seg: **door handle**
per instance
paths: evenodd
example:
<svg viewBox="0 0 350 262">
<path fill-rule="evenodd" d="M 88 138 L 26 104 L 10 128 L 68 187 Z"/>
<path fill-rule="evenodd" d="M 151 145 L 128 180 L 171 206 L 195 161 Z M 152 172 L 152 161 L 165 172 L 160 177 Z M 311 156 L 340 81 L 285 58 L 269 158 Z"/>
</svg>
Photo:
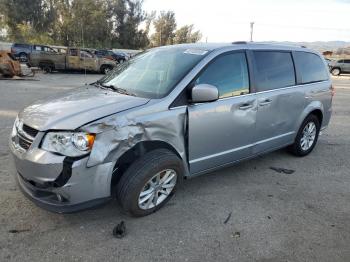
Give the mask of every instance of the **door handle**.
<svg viewBox="0 0 350 262">
<path fill-rule="evenodd" d="M 266 99 L 260 102 L 259 103 L 260 106 L 263 106 L 271 104 L 272 100 L 270 99 Z"/>
<path fill-rule="evenodd" d="M 239 106 L 240 111 L 241 110 L 245 110 L 249 109 L 253 107 L 253 104 L 251 103 L 244 103 L 240 105 Z"/>
</svg>

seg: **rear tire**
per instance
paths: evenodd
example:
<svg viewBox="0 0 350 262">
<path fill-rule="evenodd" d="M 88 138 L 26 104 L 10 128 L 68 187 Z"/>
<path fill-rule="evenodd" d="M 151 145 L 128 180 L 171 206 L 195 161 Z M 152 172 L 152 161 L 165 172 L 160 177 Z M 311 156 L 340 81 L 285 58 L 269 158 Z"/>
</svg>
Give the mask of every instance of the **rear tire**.
<svg viewBox="0 0 350 262">
<path fill-rule="evenodd" d="M 47 73 L 52 73 L 53 69 L 53 66 L 50 64 L 43 64 L 39 67 L 43 70 L 44 73 L 49 74 Z"/>
<path fill-rule="evenodd" d="M 157 211 L 169 201 L 174 194 L 178 185 L 182 178 L 184 172 L 183 168 L 183 164 L 180 158 L 172 152 L 166 149 L 158 149 L 147 153 L 130 165 L 121 178 L 116 189 L 118 200 L 124 210 L 131 215 L 136 217 L 145 216 Z M 158 173 L 160 178 L 157 179 Z"/>
<path fill-rule="evenodd" d="M 316 144 L 318 139 L 320 128 L 320 123 L 318 117 L 312 114 L 310 114 L 303 122 L 301 126 L 295 139 L 295 143 L 290 146 L 289 147 L 289 151 L 293 154 L 297 156 L 302 157 L 308 155 L 312 151 Z"/>
</svg>

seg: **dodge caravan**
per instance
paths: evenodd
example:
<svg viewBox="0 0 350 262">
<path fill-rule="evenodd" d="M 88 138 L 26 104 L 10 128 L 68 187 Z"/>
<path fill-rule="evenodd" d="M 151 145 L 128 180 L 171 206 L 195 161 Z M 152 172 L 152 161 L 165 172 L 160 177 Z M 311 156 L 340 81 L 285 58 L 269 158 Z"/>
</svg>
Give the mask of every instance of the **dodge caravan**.
<svg viewBox="0 0 350 262">
<path fill-rule="evenodd" d="M 120 65 L 97 82 L 51 99 L 39 101 L 21 111 L 15 121 L 9 143 L 16 167 L 16 177 L 22 192 L 39 206 L 55 212 L 71 212 L 91 207 L 105 202 L 115 196 L 123 209 L 133 216 L 144 216 L 158 210 L 171 198 L 182 179 L 209 172 L 275 150 L 286 147 L 296 156 L 307 156 L 316 145 L 320 131 L 327 127 L 330 120 L 332 99 L 334 92 L 325 60 L 317 53 L 307 48 L 240 42 L 229 44 L 189 44 L 161 47 L 146 51 Z"/>
</svg>

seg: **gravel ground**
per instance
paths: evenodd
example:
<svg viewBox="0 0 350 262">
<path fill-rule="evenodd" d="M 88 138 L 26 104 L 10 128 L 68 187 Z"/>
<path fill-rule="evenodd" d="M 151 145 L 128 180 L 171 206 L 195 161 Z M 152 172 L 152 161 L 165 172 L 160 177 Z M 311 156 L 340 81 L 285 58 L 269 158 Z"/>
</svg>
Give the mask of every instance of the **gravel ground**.
<svg viewBox="0 0 350 262">
<path fill-rule="evenodd" d="M 23 196 L 17 187 L 13 178 L 14 170 L 9 153 L 7 142 L 16 113 L 21 109 L 38 99 L 73 88 L 101 77 L 97 75 L 57 74 L 48 75 L 37 75 L 38 81 L 0 81 L 0 221 L 0 261 L 241 261 L 350 261 L 350 138 L 350 77 L 339 77 L 334 79 L 337 94 L 334 100 L 334 111 L 330 126 L 322 135 L 317 146 L 311 155 L 304 158 L 296 158 L 281 150 L 237 165 L 226 169 L 185 181 L 175 197 L 160 211 L 150 216 L 142 218 L 131 218 L 124 215 L 115 200 L 97 209 L 66 215 L 50 213 L 37 207 Z M 117 239 L 112 236 L 112 228 L 123 219 L 126 223 L 127 235 L 122 239 Z M 296 170 L 293 174 L 277 173 L 269 168 L 273 166 Z"/>
</svg>

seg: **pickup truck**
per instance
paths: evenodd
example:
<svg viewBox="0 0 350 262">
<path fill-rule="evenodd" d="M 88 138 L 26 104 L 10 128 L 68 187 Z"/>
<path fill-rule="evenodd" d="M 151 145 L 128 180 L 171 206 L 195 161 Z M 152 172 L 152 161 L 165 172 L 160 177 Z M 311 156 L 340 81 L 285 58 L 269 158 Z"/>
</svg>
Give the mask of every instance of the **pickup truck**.
<svg viewBox="0 0 350 262">
<path fill-rule="evenodd" d="M 44 51 L 36 53 L 31 53 L 29 57 L 29 66 L 34 67 L 39 67 L 47 73 L 51 73 L 53 71 L 79 71 L 100 72 L 105 74 L 111 70 L 116 66 L 116 62 L 103 58 L 99 58 L 86 49 L 74 48 L 67 48 L 66 53 L 56 52 L 46 52 Z"/>
<path fill-rule="evenodd" d="M 11 47 L 11 52 L 13 56 L 21 62 L 28 62 L 29 55 L 33 53 L 42 52 L 55 52 L 50 46 L 42 45 L 23 44 L 19 43 L 13 43 Z"/>
</svg>

